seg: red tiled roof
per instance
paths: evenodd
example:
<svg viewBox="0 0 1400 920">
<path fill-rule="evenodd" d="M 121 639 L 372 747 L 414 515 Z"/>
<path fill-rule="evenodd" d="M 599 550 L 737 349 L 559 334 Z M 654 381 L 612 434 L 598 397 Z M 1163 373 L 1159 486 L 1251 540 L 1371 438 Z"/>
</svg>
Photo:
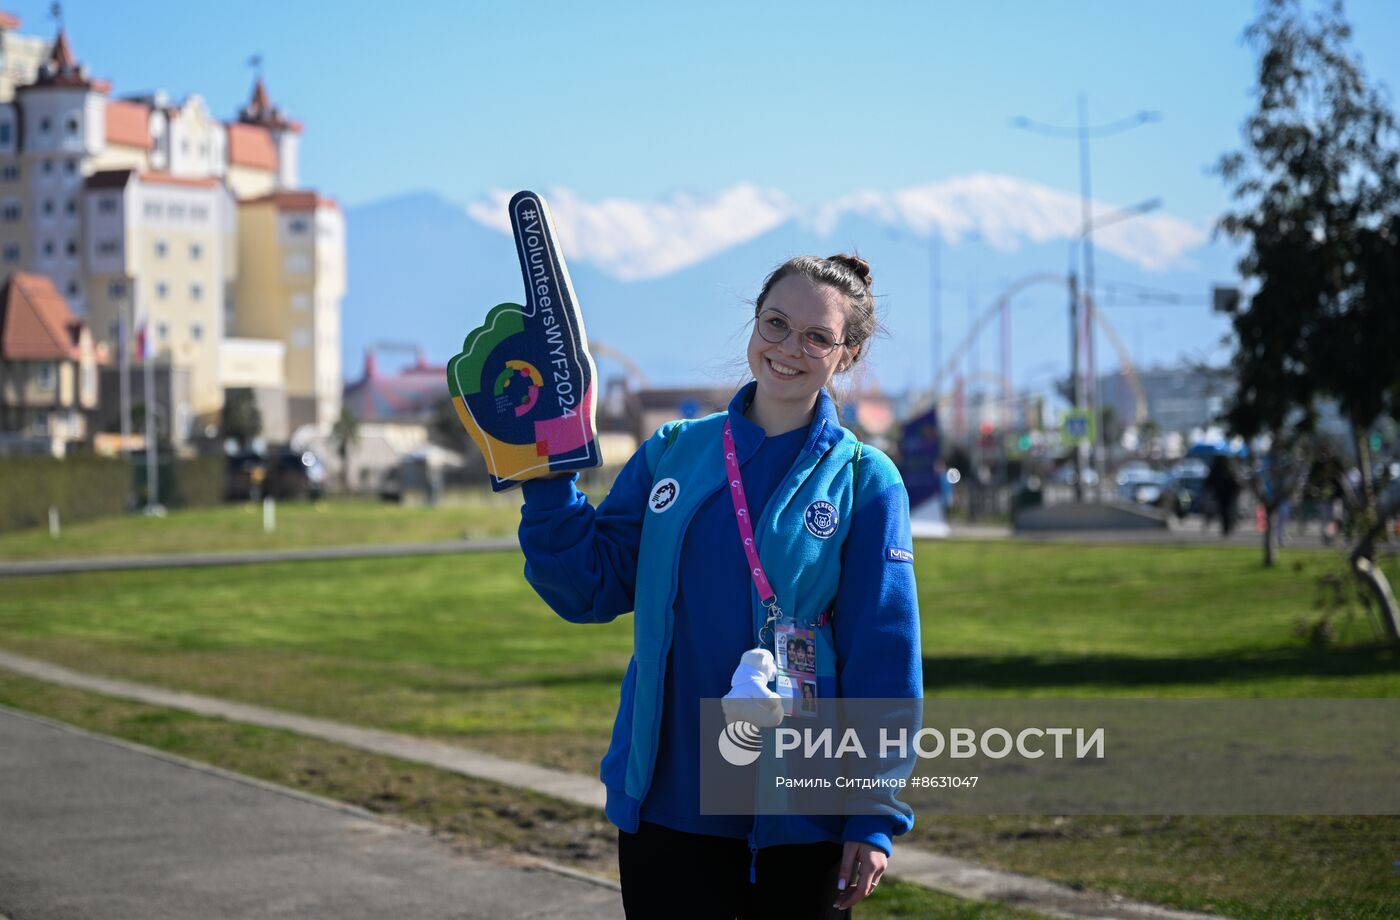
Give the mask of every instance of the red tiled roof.
<svg viewBox="0 0 1400 920">
<path fill-rule="evenodd" d="M 81 355 L 76 343 L 81 324 L 47 276 L 15 271 L 9 278 L 0 297 L 0 356 L 7 360 L 78 360 Z"/>
<path fill-rule="evenodd" d="M 92 89 L 98 92 L 107 92 L 110 88 L 110 83 L 91 79 L 86 69 L 78 63 L 69 45 L 65 30 L 60 29 L 51 50 L 49 57 L 41 68 L 35 82 L 18 88 L 20 91 L 38 88 L 55 87 L 71 87 Z"/>
<path fill-rule="evenodd" d="M 143 103 L 119 100 L 107 100 L 106 105 L 106 141 L 111 144 L 116 144 L 147 149 L 152 145 L 149 128 L 150 108 Z"/>
<path fill-rule="evenodd" d="M 338 204 L 335 200 L 318 195 L 315 191 L 309 190 L 294 191 L 284 190 L 259 197 L 241 200 L 239 205 L 252 205 L 273 203 L 279 211 L 310 211 L 319 208 L 338 209 Z"/>
<path fill-rule="evenodd" d="M 18 16 L 8 13 L 0 11 L 0 29 L 12 31 L 18 30 L 21 25 L 21 21 Z"/>
<path fill-rule="evenodd" d="M 210 177 L 180 177 L 164 172 L 142 172 L 138 178 L 144 183 L 206 188 L 217 188 L 220 184 L 220 180 Z"/>
<path fill-rule="evenodd" d="M 76 63 L 67 39 L 66 30 L 60 29 L 48 61 L 60 71 L 73 68 Z"/>
<path fill-rule="evenodd" d="M 228 137 L 228 154 L 230 164 L 271 171 L 277 170 L 277 152 L 270 133 L 266 127 L 232 122 L 227 125 Z"/>
</svg>

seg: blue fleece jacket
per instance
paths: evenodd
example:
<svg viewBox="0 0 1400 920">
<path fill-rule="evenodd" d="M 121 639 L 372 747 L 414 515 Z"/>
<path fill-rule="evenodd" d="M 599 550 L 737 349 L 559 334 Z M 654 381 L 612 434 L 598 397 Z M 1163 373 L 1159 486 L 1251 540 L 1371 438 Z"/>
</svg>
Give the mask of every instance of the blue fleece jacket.
<svg viewBox="0 0 1400 920">
<path fill-rule="evenodd" d="M 699 814 L 697 738 L 700 699 L 724 696 L 739 656 L 756 642 L 750 611 L 755 597 L 726 489 L 715 489 L 691 509 L 679 542 L 673 599 L 666 628 L 664 677 L 649 681 L 641 631 L 638 656 L 629 666 L 611 747 L 601 766 L 612 820 L 628 831 L 641 819 L 688 832 L 748 838 L 756 846 L 824 840 L 861 840 L 890 852 L 890 839 L 912 826 L 912 811 L 897 801 L 886 813 L 837 818 L 707 816 Z M 854 502 L 849 522 L 842 520 L 832 626 L 824 632 L 835 656 L 833 676 L 819 680 L 821 696 L 904 698 L 921 696 L 922 684 L 918 616 L 905 488 L 891 462 L 881 452 L 864 446 L 859 463 L 848 468 L 859 482 L 831 481 L 832 500 Z M 525 482 L 520 539 L 526 558 L 525 577 L 559 615 L 574 622 L 606 622 L 644 602 L 638 595 L 638 560 L 658 462 L 674 440 L 699 441 L 725 414 L 670 432 L 671 422 L 627 462 L 606 498 L 594 510 L 570 478 Z M 810 426 L 772 438 L 743 415 L 757 386 L 751 383 L 736 394 L 727 414 L 736 438 L 745 490 L 756 520 L 794 527 L 782 506 L 813 472 L 814 455 L 834 457 L 853 440 L 838 424 L 834 404 L 823 390 Z M 632 694 L 638 684 L 655 687 L 661 714 L 654 729 L 634 723 Z M 695 462 L 713 463 L 723 483 L 722 457 L 705 443 Z M 771 578 L 784 560 L 763 557 Z M 638 754 L 648 743 L 655 746 L 654 760 Z M 761 550 L 765 533 L 758 527 Z"/>
</svg>

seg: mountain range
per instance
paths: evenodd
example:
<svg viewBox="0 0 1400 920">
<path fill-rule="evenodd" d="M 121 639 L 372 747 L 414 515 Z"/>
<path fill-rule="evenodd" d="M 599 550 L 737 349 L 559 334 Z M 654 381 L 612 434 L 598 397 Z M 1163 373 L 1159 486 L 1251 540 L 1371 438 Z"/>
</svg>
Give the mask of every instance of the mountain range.
<svg viewBox="0 0 1400 920">
<path fill-rule="evenodd" d="M 585 200 L 568 189 L 545 189 L 590 337 L 629 357 L 654 385 L 729 384 L 740 380 L 751 303 L 768 271 L 791 254 L 857 251 L 871 263 L 885 335 L 874 343 L 865 379 L 894 391 L 931 383 L 934 336 L 930 318 L 934 301 L 942 315 L 940 353 L 946 362 L 978 314 L 984 314 L 1007 288 L 1031 274 L 1056 276 L 1031 285 L 1012 299 L 1009 347 L 1015 385 L 1041 390 L 1068 368 L 1067 294 L 1063 281 L 1082 221 L 1079 196 L 1011 177 L 977 174 L 887 194 L 868 192 L 803 209 L 775 190 L 740 184 L 711 197 L 681 192 L 661 201 Z M 349 284 L 342 311 L 346 377 L 357 378 L 366 348 L 377 342 L 418 345 L 432 362 L 445 362 L 495 303 L 520 300 L 524 291 L 506 216 L 507 190 L 495 190 L 463 205 L 432 192 L 410 193 L 347 209 Z M 1157 211 L 1107 225 L 1095 234 L 1096 274 L 1102 313 L 1116 328 L 1124 350 L 1139 366 L 1224 358 L 1220 343 L 1228 324 L 1210 311 L 1210 286 L 1233 283 L 1235 251 L 1210 237 L 1210 228 Z M 1000 326 L 992 321 L 967 353 L 960 370 L 981 380 L 999 371 Z M 1118 366 L 1119 355 L 1100 337 L 1099 371 Z M 1096 221 L 1117 210 L 1114 204 L 1095 202 Z M 605 380 L 619 367 L 605 359 L 598 361 Z M 931 292 L 935 261 L 940 292 Z"/>
</svg>

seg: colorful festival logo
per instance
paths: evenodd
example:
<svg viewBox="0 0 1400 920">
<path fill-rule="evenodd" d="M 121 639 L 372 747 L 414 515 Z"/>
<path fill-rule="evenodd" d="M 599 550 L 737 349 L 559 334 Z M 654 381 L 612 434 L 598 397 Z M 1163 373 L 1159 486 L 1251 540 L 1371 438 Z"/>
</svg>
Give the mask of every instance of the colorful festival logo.
<svg viewBox="0 0 1400 920">
<path fill-rule="evenodd" d="M 462 351 L 450 360 L 447 371 L 449 389 L 457 415 L 486 458 L 493 489 L 504 492 L 523 481 L 552 473 L 598 466 L 603 463 L 595 435 L 594 367 L 568 271 L 557 243 L 547 204 L 537 195 L 524 190 L 511 198 L 509 213 L 526 289 L 525 304 L 502 303 L 490 310 L 484 323 L 466 336 Z"/>
<path fill-rule="evenodd" d="M 532 365 L 524 361 L 512 359 L 505 362 L 506 366 L 497 377 L 493 389 L 502 411 L 513 407 L 515 417 L 520 417 L 526 414 L 536 405 L 543 382 L 540 372 Z"/>
</svg>

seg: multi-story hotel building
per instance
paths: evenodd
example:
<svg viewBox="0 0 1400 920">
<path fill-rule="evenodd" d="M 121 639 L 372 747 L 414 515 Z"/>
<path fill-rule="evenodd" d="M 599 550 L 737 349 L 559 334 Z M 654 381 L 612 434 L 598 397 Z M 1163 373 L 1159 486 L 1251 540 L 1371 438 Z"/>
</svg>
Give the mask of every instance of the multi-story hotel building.
<svg viewBox="0 0 1400 920">
<path fill-rule="evenodd" d="M 12 34 L 18 21 L 0 14 L 0 276 L 16 271 L 45 274 L 109 355 L 116 355 L 123 327 L 129 344 L 141 329 L 149 355 L 189 373 L 189 404 L 172 411 L 171 433 L 178 441 L 217 422 L 226 386 L 252 386 L 261 396 L 282 391 L 286 404 L 268 415 L 285 420 L 288 430 L 267 432 L 281 439 L 302 424 L 328 428 L 340 410 L 340 309 L 345 287 L 344 222 L 335 202 L 298 187 L 298 148 L 302 127 L 273 105 L 259 76 L 247 105 L 228 123 L 213 117 L 198 94 L 176 104 L 161 93 L 117 99 L 76 60 L 63 30 L 35 68 L 36 41 Z M 281 356 L 279 379 L 248 379 L 249 367 L 270 368 L 270 355 Z M 236 366 L 238 380 L 225 382 L 225 369 Z M 13 100 L 5 99 L 6 79 L 14 85 Z"/>
</svg>

